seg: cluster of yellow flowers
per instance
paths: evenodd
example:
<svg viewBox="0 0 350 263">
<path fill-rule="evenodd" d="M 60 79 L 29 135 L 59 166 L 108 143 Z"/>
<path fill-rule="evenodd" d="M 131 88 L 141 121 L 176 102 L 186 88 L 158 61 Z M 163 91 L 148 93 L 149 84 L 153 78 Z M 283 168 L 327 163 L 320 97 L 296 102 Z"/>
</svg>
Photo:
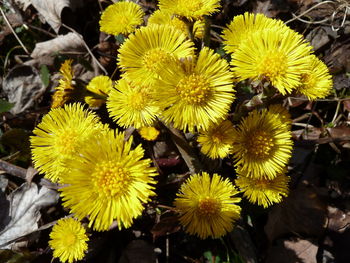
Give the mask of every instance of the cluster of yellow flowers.
<svg viewBox="0 0 350 263">
<path fill-rule="evenodd" d="M 188 233 L 204 238 L 210 237 L 217 238 L 232 230 L 235 220 L 239 218 L 241 209 L 237 204 L 241 199 L 236 195 L 241 193 L 251 202 L 265 207 L 280 202 L 288 193 L 287 165 L 292 153 L 291 118 L 287 110 L 278 104 L 255 108 L 234 122 L 230 115 L 235 96 L 234 83 L 245 80 L 259 83 L 255 93 L 264 92 L 265 87 L 273 88 L 281 95 L 296 93 L 302 94 L 311 99 L 323 98 L 329 94 L 332 87 L 332 79 L 325 64 L 312 54 L 312 47 L 297 33 L 280 21 L 258 14 L 247 13 L 236 16 L 222 33 L 224 48 L 231 56 L 230 63 L 209 47 L 204 46 L 198 51 L 193 44 L 205 38 L 206 17 L 216 12 L 221 8 L 218 0 L 159 0 L 159 9 L 149 16 L 147 25 L 143 27 L 145 14 L 140 6 L 133 2 L 117 2 L 109 6 L 102 14 L 100 22 L 101 31 L 115 35 L 123 34 L 126 39 L 119 49 L 118 66 L 122 73 L 121 78 L 114 83 L 108 76 L 96 76 L 86 87 L 83 99 L 92 109 L 97 108 L 105 103 L 110 116 L 121 128 L 135 127 L 145 140 L 155 140 L 160 132 L 154 127 L 159 120 L 178 129 L 195 134 L 202 153 L 212 159 L 232 157 L 235 164 L 237 178 L 234 185 L 231 180 L 217 174 L 210 175 L 204 171 L 193 175 L 181 186 L 174 202 L 180 222 Z M 60 189 L 63 204 L 79 221 L 86 217 L 90 220 L 88 226 L 97 231 L 108 230 L 115 220 L 119 229 L 131 227 L 134 219 L 142 214 L 145 204 L 154 194 L 156 169 L 151 166 L 151 160 L 144 157 L 144 151 L 140 145 L 132 148 L 133 138 L 126 140 L 124 132 L 116 131 L 101 123 L 98 116 L 80 103 L 66 104 L 72 91 L 73 74 L 70 60 L 62 64 L 60 84 L 54 96 L 52 108 L 35 129 L 31 138 L 33 160 L 35 167 L 49 179 L 63 185 Z M 54 250 L 54 256 L 69 262 L 83 258 L 88 238 L 83 227 L 77 220 L 64 218 L 52 229 L 50 245 Z"/>
</svg>

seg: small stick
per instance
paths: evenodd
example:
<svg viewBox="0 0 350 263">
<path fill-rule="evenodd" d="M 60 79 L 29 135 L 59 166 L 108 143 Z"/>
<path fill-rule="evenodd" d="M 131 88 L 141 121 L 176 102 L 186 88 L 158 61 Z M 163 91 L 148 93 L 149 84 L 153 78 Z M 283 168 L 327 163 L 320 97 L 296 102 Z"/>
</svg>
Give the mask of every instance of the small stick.
<svg viewBox="0 0 350 263">
<path fill-rule="evenodd" d="M 84 46 L 92 58 L 101 70 L 103 71 L 105 75 L 108 75 L 108 73 L 106 69 L 104 68 L 93 54 L 88 46 L 81 35 L 77 31 L 70 27 L 64 24 L 62 24 L 62 26 L 68 29 L 74 33 L 81 39 Z"/>
<path fill-rule="evenodd" d="M 11 31 L 23 49 L 27 55 L 30 55 L 30 53 L 24 45 L 23 43 L 18 36 L 12 27 L 4 12 L 2 8 L 0 6 L 0 11 L 6 23 L 9 27 Z"/>
<path fill-rule="evenodd" d="M 293 18 L 285 22 L 285 24 L 287 24 L 295 20 L 297 20 L 311 11 L 321 5 L 330 3 L 334 4 L 334 2 L 332 1 L 323 1 L 325 2 L 321 2 L 311 7 L 302 13 L 296 16 L 294 13 L 292 13 L 293 17 Z"/>
<path fill-rule="evenodd" d="M 23 179 L 26 180 L 27 169 L 25 169 L 21 167 L 17 166 L 5 161 L 1 160 L 0 161 L 0 169 L 6 172 L 7 173 L 12 175 Z"/>
</svg>

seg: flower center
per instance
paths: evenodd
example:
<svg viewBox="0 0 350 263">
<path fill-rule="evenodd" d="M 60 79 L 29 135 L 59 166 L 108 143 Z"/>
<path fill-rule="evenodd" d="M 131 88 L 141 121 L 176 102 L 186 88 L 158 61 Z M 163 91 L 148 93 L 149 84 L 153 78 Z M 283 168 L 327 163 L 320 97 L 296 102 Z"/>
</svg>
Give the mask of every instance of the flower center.
<svg viewBox="0 0 350 263">
<path fill-rule="evenodd" d="M 147 99 L 148 97 L 146 93 L 141 91 L 133 93 L 132 93 L 129 98 L 129 102 L 131 107 L 135 110 L 141 111 L 142 110 L 145 108 L 148 100 Z"/>
<path fill-rule="evenodd" d="M 270 79 L 271 81 L 275 81 L 278 77 L 285 74 L 287 69 L 286 58 L 286 56 L 280 52 L 273 52 L 271 51 L 267 53 L 267 54 L 258 65 L 258 71 L 263 75 Z"/>
<path fill-rule="evenodd" d="M 221 208 L 221 206 L 219 202 L 215 199 L 208 197 L 202 198 L 204 199 L 199 200 L 198 209 L 200 215 L 205 216 L 209 216 L 214 215 L 220 212 Z"/>
<path fill-rule="evenodd" d="M 248 153 L 256 158 L 260 159 L 264 159 L 268 157 L 271 153 L 274 147 L 274 142 L 267 132 L 263 131 L 258 131 L 249 136 L 246 145 Z"/>
<path fill-rule="evenodd" d="M 224 134 L 219 130 L 215 131 L 214 131 L 212 135 L 212 140 L 213 142 L 219 144 L 217 143 L 222 143 L 224 138 Z"/>
<path fill-rule="evenodd" d="M 311 89 L 315 87 L 316 83 L 316 78 L 311 74 L 302 74 L 301 78 L 301 82 L 302 84 L 300 88 L 303 89 Z"/>
<path fill-rule="evenodd" d="M 269 184 L 269 181 L 271 185 L 271 181 L 266 180 L 262 178 L 261 179 L 255 180 L 255 184 L 257 189 L 266 189 Z"/>
<path fill-rule="evenodd" d="M 106 197 L 118 197 L 122 195 L 127 192 L 129 184 L 131 183 L 132 179 L 129 172 L 125 169 L 118 163 L 115 163 L 111 161 L 105 161 L 96 165 L 95 170 L 92 175 L 92 180 L 94 185 L 100 194 L 104 195 Z"/>
<path fill-rule="evenodd" d="M 73 245 L 77 242 L 77 238 L 75 234 L 71 233 L 66 233 L 63 237 L 62 235 L 63 239 L 63 243 L 68 247 L 72 246 Z"/>
<path fill-rule="evenodd" d="M 120 24 L 124 25 L 128 25 L 130 20 L 130 18 L 128 16 L 124 15 L 123 15 L 119 17 L 118 22 Z"/>
<path fill-rule="evenodd" d="M 161 69 L 168 63 L 170 59 L 170 55 L 165 51 L 160 48 L 156 48 L 146 52 L 142 59 L 143 59 L 143 64 L 148 71 L 153 73 L 157 73 L 158 74 Z"/>
<path fill-rule="evenodd" d="M 176 90 L 181 98 L 182 99 L 189 104 L 197 105 L 202 103 L 205 102 L 210 94 L 210 85 L 209 81 L 202 76 L 194 74 L 192 74 L 182 79 L 181 79 L 176 87 Z"/>
<path fill-rule="evenodd" d="M 79 136 L 74 130 L 69 130 L 67 129 L 63 131 L 62 130 L 61 134 L 57 135 L 55 143 L 55 146 L 59 153 L 63 155 L 67 155 L 72 153 L 75 152 L 77 143 Z"/>
</svg>

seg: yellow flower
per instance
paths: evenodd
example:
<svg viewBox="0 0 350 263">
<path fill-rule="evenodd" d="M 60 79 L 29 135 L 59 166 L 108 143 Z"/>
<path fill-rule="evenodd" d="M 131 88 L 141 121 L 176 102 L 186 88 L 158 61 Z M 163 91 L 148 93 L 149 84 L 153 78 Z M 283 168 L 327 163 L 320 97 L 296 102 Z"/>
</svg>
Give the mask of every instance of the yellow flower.
<svg viewBox="0 0 350 263">
<path fill-rule="evenodd" d="M 193 0 L 189 1 L 185 0 L 159 0 L 159 7 L 160 9 L 171 13 L 180 16 L 185 17 L 190 20 L 202 18 L 204 15 L 210 15 L 215 12 L 219 10 L 220 6 L 220 1 L 216 0 Z"/>
<path fill-rule="evenodd" d="M 262 178 L 250 178 L 243 175 L 238 172 L 238 178 L 234 181 L 238 188 L 240 188 L 243 193 L 243 196 L 247 198 L 251 203 L 260 205 L 266 208 L 274 203 L 278 203 L 282 201 L 283 197 L 287 196 L 289 191 L 288 188 L 288 184 L 290 180 L 288 176 L 283 173 L 278 175 L 274 178 L 270 180 Z"/>
<path fill-rule="evenodd" d="M 59 81 L 59 86 L 55 87 L 55 92 L 52 97 L 52 103 L 51 107 L 54 108 L 62 107 L 63 105 L 71 100 L 73 96 L 74 90 L 74 88 L 72 84 L 73 75 L 72 66 L 73 61 L 72 59 L 68 59 L 63 62 L 60 68 L 60 72 L 61 78 Z"/>
<path fill-rule="evenodd" d="M 153 177 L 157 175 L 156 168 L 150 167 L 151 159 L 145 159 L 141 160 L 144 156 L 144 151 L 140 144 L 133 150 L 131 149 L 132 141 L 132 136 L 128 141 L 124 141 L 124 132 L 117 132 L 110 130 L 103 134 L 103 136 L 97 136 L 94 141 L 84 145 L 80 151 L 80 155 L 73 159 L 69 160 L 68 164 L 71 168 L 65 179 L 66 186 L 60 189 L 63 202 L 63 206 L 69 208 L 71 212 L 75 214 L 78 219 L 89 218 L 89 227 L 93 226 L 94 230 L 101 231 L 108 230 L 115 219 L 117 221 L 119 230 L 123 227 L 127 228 L 132 225 L 133 219 L 141 215 L 144 208 L 142 204 L 150 200 L 150 196 L 155 195 L 153 191 L 155 182 Z"/>
<path fill-rule="evenodd" d="M 156 10 L 148 19 L 148 25 L 154 24 L 163 25 L 161 24 L 173 26 L 179 30 L 181 30 L 186 36 L 188 33 L 188 29 L 186 23 L 171 13 L 163 10 Z M 199 39 L 203 37 L 204 29 L 204 25 L 203 21 L 199 20 L 198 20 L 194 22 L 193 29 L 193 34 L 195 38 L 199 38 Z"/>
<path fill-rule="evenodd" d="M 273 179 L 280 173 L 281 173 L 287 164 L 291 156 L 293 142 L 291 138 L 291 132 L 287 126 L 288 125 L 281 125 L 281 119 L 279 116 L 264 109 L 261 111 L 255 110 L 249 113 L 249 115 L 242 120 L 240 124 L 235 130 L 233 136 L 234 141 L 232 149 L 236 163 L 240 171 L 248 177 Z"/>
<path fill-rule="evenodd" d="M 89 106 L 93 108 L 97 108 L 101 106 L 106 100 L 109 92 L 112 88 L 113 87 L 113 83 L 111 79 L 107 76 L 106 76 L 100 75 L 102 76 L 97 76 L 92 79 L 86 87 L 87 90 L 93 93 L 93 94 L 86 96 L 85 97 L 85 101 Z"/>
<path fill-rule="evenodd" d="M 233 134 L 234 130 L 233 125 L 229 120 L 225 120 L 218 124 L 213 125 L 206 131 L 201 131 L 199 135 L 197 140 L 201 145 L 201 152 L 213 159 L 218 158 L 224 158 L 228 156 L 231 152 L 232 145 L 233 141 Z"/>
<path fill-rule="evenodd" d="M 255 32 L 268 29 L 279 30 L 285 30 L 285 31 L 289 29 L 281 20 L 277 20 L 269 18 L 262 14 L 255 14 L 246 12 L 242 15 L 235 16 L 230 24 L 223 31 L 222 39 L 224 39 L 223 43 L 225 44 L 224 49 L 229 53 L 234 53 L 240 44 L 247 39 L 247 36 L 251 36 Z"/>
<path fill-rule="evenodd" d="M 216 174 L 214 174 L 211 179 L 208 173 L 204 172 L 201 174 L 196 174 L 191 176 L 181 187 L 174 203 L 179 214 L 180 223 L 184 226 L 186 232 L 193 235 L 197 235 L 202 239 L 209 238 L 207 237 L 219 238 L 232 230 L 234 221 L 239 218 L 241 209 L 236 203 L 240 202 L 241 198 L 232 196 L 235 196 L 238 192 L 230 181 Z"/>
<path fill-rule="evenodd" d="M 309 72 L 302 74 L 301 81 L 301 85 L 297 89 L 298 92 L 308 97 L 308 99 L 312 100 L 320 98 L 324 98 L 330 94 L 333 84 L 332 77 L 329 73 L 327 66 L 320 60 L 316 56 L 312 55 L 309 59 L 310 67 Z"/>
<path fill-rule="evenodd" d="M 143 127 L 138 131 L 140 135 L 143 139 L 150 141 L 152 141 L 156 140 L 160 132 L 154 127 Z"/>
<path fill-rule="evenodd" d="M 286 125 L 289 130 L 291 129 L 292 121 L 291 116 L 289 112 L 286 108 L 279 104 L 273 104 L 268 107 L 269 112 L 273 114 L 277 115 L 278 119 L 282 120 L 281 121 L 281 125 Z"/>
<path fill-rule="evenodd" d="M 300 79 L 302 73 L 307 73 L 309 69 L 308 65 L 310 58 L 311 47 L 303 40 L 302 36 L 291 30 L 283 31 L 272 29 L 267 29 L 255 33 L 248 36 L 247 40 L 241 43 L 232 56 L 231 64 L 235 73 L 239 80 L 249 79 L 256 80 L 268 80 L 283 95 L 290 92 L 301 84 Z"/>
<path fill-rule="evenodd" d="M 159 113 L 160 109 L 155 101 L 152 96 L 152 92 L 150 87 L 134 85 L 126 80 L 127 79 L 121 78 L 117 83 L 115 89 L 111 89 L 107 102 L 107 108 L 110 115 L 120 126 L 124 127 L 128 127 L 132 126 L 136 128 L 140 128 L 144 126 L 148 126 L 152 125 L 156 117 Z"/>
<path fill-rule="evenodd" d="M 163 108 L 162 116 L 166 122 L 173 122 L 175 128 L 193 131 L 196 126 L 200 130 L 207 130 L 212 123 L 216 123 L 226 116 L 234 99 L 233 79 L 233 75 L 226 60 L 220 58 L 220 56 L 206 47 L 201 50 L 197 59 L 189 59 L 177 63 L 169 64 L 167 70 L 161 75 L 161 79 L 157 82 L 155 95 L 161 108 Z"/>
<path fill-rule="evenodd" d="M 86 234 L 85 230 L 81 223 L 72 218 L 64 218 L 57 221 L 57 222 L 53 227 L 50 236 L 49 246 L 53 249 L 53 257 L 58 258 L 62 262 L 67 262 L 71 263 L 78 260 L 82 260 L 88 248 L 87 242 L 89 239 Z"/>
<path fill-rule="evenodd" d="M 41 172 L 45 173 L 45 177 L 55 182 L 62 182 L 61 179 L 62 175 L 66 174 L 69 170 L 65 163 L 66 159 L 74 159 L 79 149 L 90 143 L 91 139 L 102 129 L 97 116 L 91 112 L 83 109 L 82 104 L 69 104 L 71 105 L 66 105 L 62 108 L 53 109 L 47 114 L 43 118 L 41 122 L 33 131 L 35 136 L 31 136 L 30 140 L 31 142 L 32 156 L 34 167 Z"/>
<path fill-rule="evenodd" d="M 122 71 L 126 71 L 128 79 L 139 85 L 150 85 L 159 77 L 159 73 L 163 71 L 167 66 L 167 64 L 175 58 L 185 58 L 193 55 L 193 43 L 187 40 L 185 35 L 183 33 L 172 26 L 166 25 L 151 25 L 139 29 L 127 39 L 119 49 L 118 64 Z"/>
<path fill-rule="evenodd" d="M 101 16 L 100 25 L 100 30 L 106 33 L 115 35 L 122 34 L 126 35 L 135 31 L 136 27 L 143 23 L 143 19 L 144 13 L 139 5 L 133 2 L 129 2 L 125 1 L 126 2 L 117 2 L 107 7 L 104 11 Z"/>
</svg>

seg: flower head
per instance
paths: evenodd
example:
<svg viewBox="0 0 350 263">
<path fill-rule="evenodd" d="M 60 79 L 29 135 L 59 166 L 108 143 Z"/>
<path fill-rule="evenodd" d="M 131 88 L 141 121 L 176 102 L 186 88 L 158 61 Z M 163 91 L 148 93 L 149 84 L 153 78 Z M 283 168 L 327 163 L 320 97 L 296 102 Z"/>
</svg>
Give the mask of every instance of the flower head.
<svg viewBox="0 0 350 263">
<path fill-rule="evenodd" d="M 175 16 L 171 13 L 167 11 L 161 10 L 156 10 L 148 19 L 148 25 L 155 24 L 161 25 L 163 24 L 173 26 L 177 29 L 181 31 L 186 35 L 188 34 L 188 28 L 185 22 Z M 203 37 L 204 29 L 204 25 L 203 21 L 199 20 L 198 20 L 194 22 L 193 27 L 193 35 L 197 38 L 201 38 Z"/>
<path fill-rule="evenodd" d="M 174 204 L 180 215 L 179 218 L 181 224 L 185 227 L 185 231 L 193 235 L 197 235 L 202 239 L 209 238 L 207 237 L 219 238 L 232 230 L 234 221 L 239 218 L 241 209 L 236 203 L 240 202 L 241 198 L 234 197 L 238 192 L 230 181 L 216 174 L 214 174 L 211 179 L 208 173 L 204 172 L 201 174 L 197 174 L 193 175 L 182 185 L 176 198 Z"/>
<path fill-rule="evenodd" d="M 135 31 L 135 28 L 143 23 L 143 19 L 144 13 L 139 5 L 133 2 L 129 2 L 125 1 L 126 2 L 117 2 L 107 7 L 104 11 L 101 16 L 100 25 L 100 30 L 106 33 L 115 35 L 122 34 L 126 35 Z"/>
<path fill-rule="evenodd" d="M 131 149 L 132 141 L 132 137 L 128 141 L 124 141 L 124 132 L 118 133 L 111 130 L 95 138 L 95 141 L 85 145 L 81 150 L 81 154 L 77 158 L 70 160 L 68 164 L 71 168 L 69 173 L 65 179 L 66 186 L 60 189 L 64 207 L 65 206 L 80 219 L 88 216 L 90 221 L 89 227 L 93 226 L 94 230 L 101 231 L 108 230 L 114 220 L 117 221 L 119 230 L 123 227 L 127 228 L 131 226 L 133 219 L 141 215 L 144 208 L 143 203 L 147 202 L 154 193 L 152 184 L 155 184 L 156 168 L 150 167 L 151 159 L 142 159 L 144 155 L 144 151 L 140 144 L 133 150 Z"/>
<path fill-rule="evenodd" d="M 168 69 L 161 74 L 161 79 L 157 82 L 155 96 L 161 108 L 163 108 L 162 116 L 166 122 L 173 122 L 175 128 L 193 131 L 196 126 L 200 130 L 207 130 L 212 123 L 216 123 L 226 116 L 234 99 L 233 78 L 232 72 L 230 72 L 228 63 L 212 50 L 208 48 L 202 48 L 197 59 L 189 59 L 169 65 Z"/>
<path fill-rule="evenodd" d="M 149 141 L 153 141 L 156 140 L 160 132 L 154 127 L 143 127 L 141 128 L 140 128 L 138 132 L 139 132 L 140 136 L 144 139 Z"/>
<path fill-rule="evenodd" d="M 215 12 L 219 10 L 220 6 L 220 1 L 216 0 L 193 0 L 189 1 L 183 0 L 159 0 L 159 8 L 162 10 L 167 11 L 173 14 L 180 16 L 185 17 L 190 20 L 199 19 L 205 15 L 210 15 Z"/>
<path fill-rule="evenodd" d="M 59 258 L 61 262 L 66 262 L 71 263 L 75 261 L 83 259 L 88 247 L 87 242 L 89 239 L 84 228 L 79 221 L 72 218 L 64 218 L 57 221 L 57 222 L 53 227 L 50 236 L 51 240 L 49 242 L 50 247 L 53 249 L 53 255 L 55 258 Z"/>
<path fill-rule="evenodd" d="M 251 203 L 260 205 L 266 208 L 274 203 L 278 203 L 282 201 L 283 196 L 286 197 L 289 191 L 288 186 L 290 179 L 285 173 L 279 174 L 274 178 L 270 180 L 271 179 L 259 178 L 261 179 L 247 177 L 243 175 L 238 172 L 239 176 L 235 181 L 235 183 L 239 189 L 240 188 L 243 193 L 243 196 L 247 198 Z"/>
<path fill-rule="evenodd" d="M 185 58 L 193 55 L 193 43 L 187 40 L 185 35 L 183 33 L 172 26 L 166 25 L 154 25 L 154 24 L 139 29 L 125 41 L 119 50 L 118 64 L 122 71 L 127 72 L 127 78 L 138 85 L 150 85 L 158 78 L 160 73 L 166 68 L 169 62 L 176 58 Z"/>
<path fill-rule="evenodd" d="M 312 55 L 309 62 L 310 66 L 309 71 L 306 73 L 302 74 L 301 79 L 301 85 L 297 87 L 297 91 L 302 94 L 308 97 L 308 99 L 313 100 L 319 98 L 323 98 L 330 94 L 333 84 L 332 78 L 326 65 L 314 55 Z"/>
<path fill-rule="evenodd" d="M 247 36 L 251 36 L 253 33 L 264 30 L 268 29 L 281 30 L 288 30 L 288 27 L 280 20 L 269 18 L 262 14 L 255 14 L 246 12 L 242 15 L 238 15 L 234 17 L 231 23 L 223 30 L 223 34 L 222 36 L 224 40 L 223 42 L 225 45 L 224 49 L 229 53 L 234 53 L 240 44 L 247 39 Z"/>
<path fill-rule="evenodd" d="M 107 76 L 100 75 L 102 76 L 97 76 L 92 79 L 86 87 L 86 89 L 89 91 L 93 93 L 90 95 L 85 96 L 85 101 L 89 106 L 93 108 L 100 107 L 106 100 L 109 92 L 112 88 L 113 87 L 113 83 L 111 79 Z"/>
<path fill-rule="evenodd" d="M 229 120 L 225 120 L 218 124 L 213 125 L 206 131 L 201 131 L 199 135 L 197 140 L 201 145 L 201 152 L 213 159 L 218 158 L 224 158 L 228 156 L 231 152 L 232 145 L 233 141 L 233 134 L 234 130 L 233 125 Z"/>
<path fill-rule="evenodd" d="M 108 110 L 110 115 L 120 126 L 124 127 L 128 127 L 132 126 L 136 128 L 140 128 L 144 126 L 148 126 L 152 125 L 157 115 L 159 114 L 160 110 L 157 104 L 153 98 L 151 89 L 150 87 L 142 86 L 135 85 L 122 78 L 117 83 L 114 89 L 111 90 L 108 98 L 107 105 Z"/>
<path fill-rule="evenodd" d="M 262 179 L 260 178 L 272 179 L 282 172 L 290 159 L 293 145 L 289 128 L 285 125 L 281 125 L 282 120 L 279 116 L 265 109 L 261 111 L 255 110 L 249 113 L 249 115 L 242 120 L 240 124 L 235 130 L 233 135 L 234 141 L 232 149 L 236 162 L 236 166 L 248 177 Z"/>
<path fill-rule="evenodd" d="M 70 101 L 73 96 L 74 91 L 74 87 L 72 84 L 73 75 L 72 66 L 73 61 L 72 59 L 68 59 L 63 62 L 60 68 L 60 73 L 61 77 L 59 81 L 59 85 L 55 88 L 55 92 L 53 96 L 52 97 L 52 103 L 51 107 L 53 108 L 57 108 L 62 106 L 69 101 Z"/>
<path fill-rule="evenodd" d="M 75 158 L 77 151 L 89 143 L 93 137 L 102 130 L 102 126 L 99 122 L 99 118 L 91 112 L 84 109 L 80 103 L 66 105 L 62 108 L 53 109 L 47 114 L 43 118 L 41 122 L 33 131 L 34 135 L 30 138 L 31 143 L 32 157 L 34 163 L 34 167 L 41 172 L 44 172 L 46 177 L 54 182 L 57 182 L 61 180 L 63 175 L 67 173 L 69 169 L 65 162 L 66 160 Z"/>
<path fill-rule="evenodd" d="M 307 73 L 309 69 L 308 65 L 310 58 L 311 46 L 304 42 L 302 36 L 291 30 L 284 31 L 271 29 L 258 31 L 248 37 L 246 41 L 242 42 L 232 56 L 231 64 L 236 76 L 241 80 L 247 79 L 258 80 L 268 80 L 283 95 L 290 92 L 301 84 L 300 79 L 302 73 Z"/>
<path fill-rule="evenodd" d="M 291 129 L 292 121 L 292 120 L 291 116 L 289 112 L 286 108 L 279 104 L 273 104 L 268 107 L 268 109 L 271 114 L 274 114 L 278 117 L 276 118 L 281 120 L 281 125 L 286 125 L 289 130 Z"/>
</svg>

